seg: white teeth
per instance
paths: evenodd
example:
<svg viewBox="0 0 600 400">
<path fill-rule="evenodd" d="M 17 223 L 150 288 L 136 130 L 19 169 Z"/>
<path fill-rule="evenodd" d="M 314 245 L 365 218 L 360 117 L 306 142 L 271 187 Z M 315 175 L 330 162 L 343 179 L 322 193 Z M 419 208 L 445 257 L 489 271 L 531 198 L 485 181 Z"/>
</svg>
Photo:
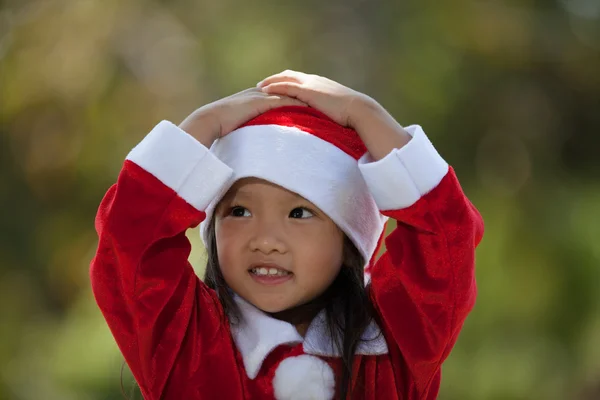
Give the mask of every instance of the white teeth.
<svg viewBox="0 0 600 400">
<path fill-rule="evenodd" d="M 280 270 L 276 268 L 270 268 L 263 267 L 259 268 L 253 268 L 251 271 L 253 274 L 261 276 L 286 276 L 290 274 L 290 272 L 284 270 Z"/>
</svg>

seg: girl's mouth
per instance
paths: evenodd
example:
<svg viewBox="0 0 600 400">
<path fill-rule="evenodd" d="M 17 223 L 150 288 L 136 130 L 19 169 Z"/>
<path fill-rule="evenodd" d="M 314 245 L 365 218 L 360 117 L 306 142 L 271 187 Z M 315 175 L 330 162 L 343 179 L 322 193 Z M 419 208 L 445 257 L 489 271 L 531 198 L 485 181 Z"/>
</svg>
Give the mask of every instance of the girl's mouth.
<svg viewBox="0 0 600 400">
<path fill-rule="evenodd" d="M 278 268 L 274 266 L 265 265 L 263 266 L 256 266 L 252 268 L 248 271 L 251 277 L 256 281 L 263 284 L 273 285 L 282 283 L 292 278 L 293 273 L 283 269 Z"/>
<path fill-rule="evenodd" d="M 258 267 L 250 269 L 250 272 L 258 276 L 285 276 L 290 275 L 290 272 L 288 271 L 273 267 Z"/>
</svg>

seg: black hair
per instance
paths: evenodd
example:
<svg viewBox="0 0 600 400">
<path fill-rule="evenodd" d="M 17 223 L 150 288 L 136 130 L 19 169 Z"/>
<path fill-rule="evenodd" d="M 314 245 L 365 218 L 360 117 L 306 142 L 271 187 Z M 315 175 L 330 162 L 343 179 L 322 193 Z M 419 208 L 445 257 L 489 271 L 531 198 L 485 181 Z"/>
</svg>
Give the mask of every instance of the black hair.
<svg viewBox="0 0 600 400">
<path fill-rule="evenodd" d="M 344 400 L 350 397 L 353 388 L 352 379 L 352 370 L 355 351 L 366 328 L 373 319 L 375 314 L 369 295 L 370 286 L 365 287 L 364 278 L 364 270 L 365 260 L 351 240 L 345 235 L 344 239 L 342 268 L 336 278 L 325 292 L 317 298 L 306 304 L 271 315 L 276 318 L 285 320 L 293 324 L 310 321 L 320 310 L 325 309 L 328 330 L 334 345 L 342 355 L 342 373 L 338 388 L 340 394 L 339 398 Z M 206 285 L 216 291 L 220 302 L 231 324 L 236 324 L 240 322 L 241 314 L 221 271 L 218 259 L 215 229 L 215 220 L 214 215 L 207 225 L 206 236 L 207 264 L 204 279 Z M 376 338 L 367 338 L 371 340 Z"/>
</svg>

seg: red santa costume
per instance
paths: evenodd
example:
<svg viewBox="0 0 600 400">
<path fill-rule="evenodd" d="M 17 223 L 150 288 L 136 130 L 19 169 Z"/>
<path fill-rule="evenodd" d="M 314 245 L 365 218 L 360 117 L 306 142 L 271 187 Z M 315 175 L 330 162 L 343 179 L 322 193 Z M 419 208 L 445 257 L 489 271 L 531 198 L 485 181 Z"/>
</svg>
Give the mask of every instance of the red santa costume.
<svg viewBox="0 0 600 400">
<path fill-rule="evenodd" d="M 341 127 L 316 110 L 302 107 L 285 107 L 265 113 L 215 143 L 209 150 L 176 126 L 163 120 L 129 153 L 116 184 L 107 193 L 100 206 L 95 224 L 100 237 L 98 250 L 91 266 L 91 281 L 96 300 L 146 399 L 269 399 L 290 400 L 335 398 L 335 380 L 341 371 L 341 355 L 327 332 L 323 311 L 315 317 L 303 338 L 291 324 L 273 318 L 236 296 L 243 317 L 239 324 L 229 324 L 216 294 L 197 277 L 188 261 L 190 246 L 184 232 L 210 218 L 217 202 L 236 180 L 250 176 L 265 179 L 301 195 L 325 212 L 350 238 L 367 261 L 373 258 L 387 217 L 397 220 L 397 227 L 386 239 L 386 253 L 373 265 L 369 265 L 370 295 L 378 316 L 362 335 L 366 339 L 357 346 L 352 377 L 353 399 L 435 399 L 439 389 L 442 363 L 451 351 L 465 319 L 475 302 L 474 253 L 483 232 L 482 218 L 463 193 L 452 169 L 440 156 L 419 126 L 406 127 L 412 138 L 403 148 L 393 150 L 384 158 L 373 163 L 355 131 Z"/>
</svg>

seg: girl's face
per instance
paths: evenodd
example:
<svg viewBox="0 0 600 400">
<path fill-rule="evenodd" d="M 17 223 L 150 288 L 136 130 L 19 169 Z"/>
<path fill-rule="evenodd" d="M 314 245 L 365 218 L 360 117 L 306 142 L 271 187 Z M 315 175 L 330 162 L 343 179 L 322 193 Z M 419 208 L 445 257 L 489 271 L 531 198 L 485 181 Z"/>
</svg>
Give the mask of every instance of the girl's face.
<svg viewBox="0 0 600 400">
<path fill-rule="evenodd" d="M 335 279 L 341 268 L 344 235 L 334 222 L 313 204 L 302 197 L 279 186 L 257 178 L 244 178 L 235 183 L 219 204 L 215 212 L 215 230 L 219 263 L 225 280 L 233 291 L 263 311 L 271 313 L 282 311 L 308 302 L 322 294 Z"/>
</svg>

